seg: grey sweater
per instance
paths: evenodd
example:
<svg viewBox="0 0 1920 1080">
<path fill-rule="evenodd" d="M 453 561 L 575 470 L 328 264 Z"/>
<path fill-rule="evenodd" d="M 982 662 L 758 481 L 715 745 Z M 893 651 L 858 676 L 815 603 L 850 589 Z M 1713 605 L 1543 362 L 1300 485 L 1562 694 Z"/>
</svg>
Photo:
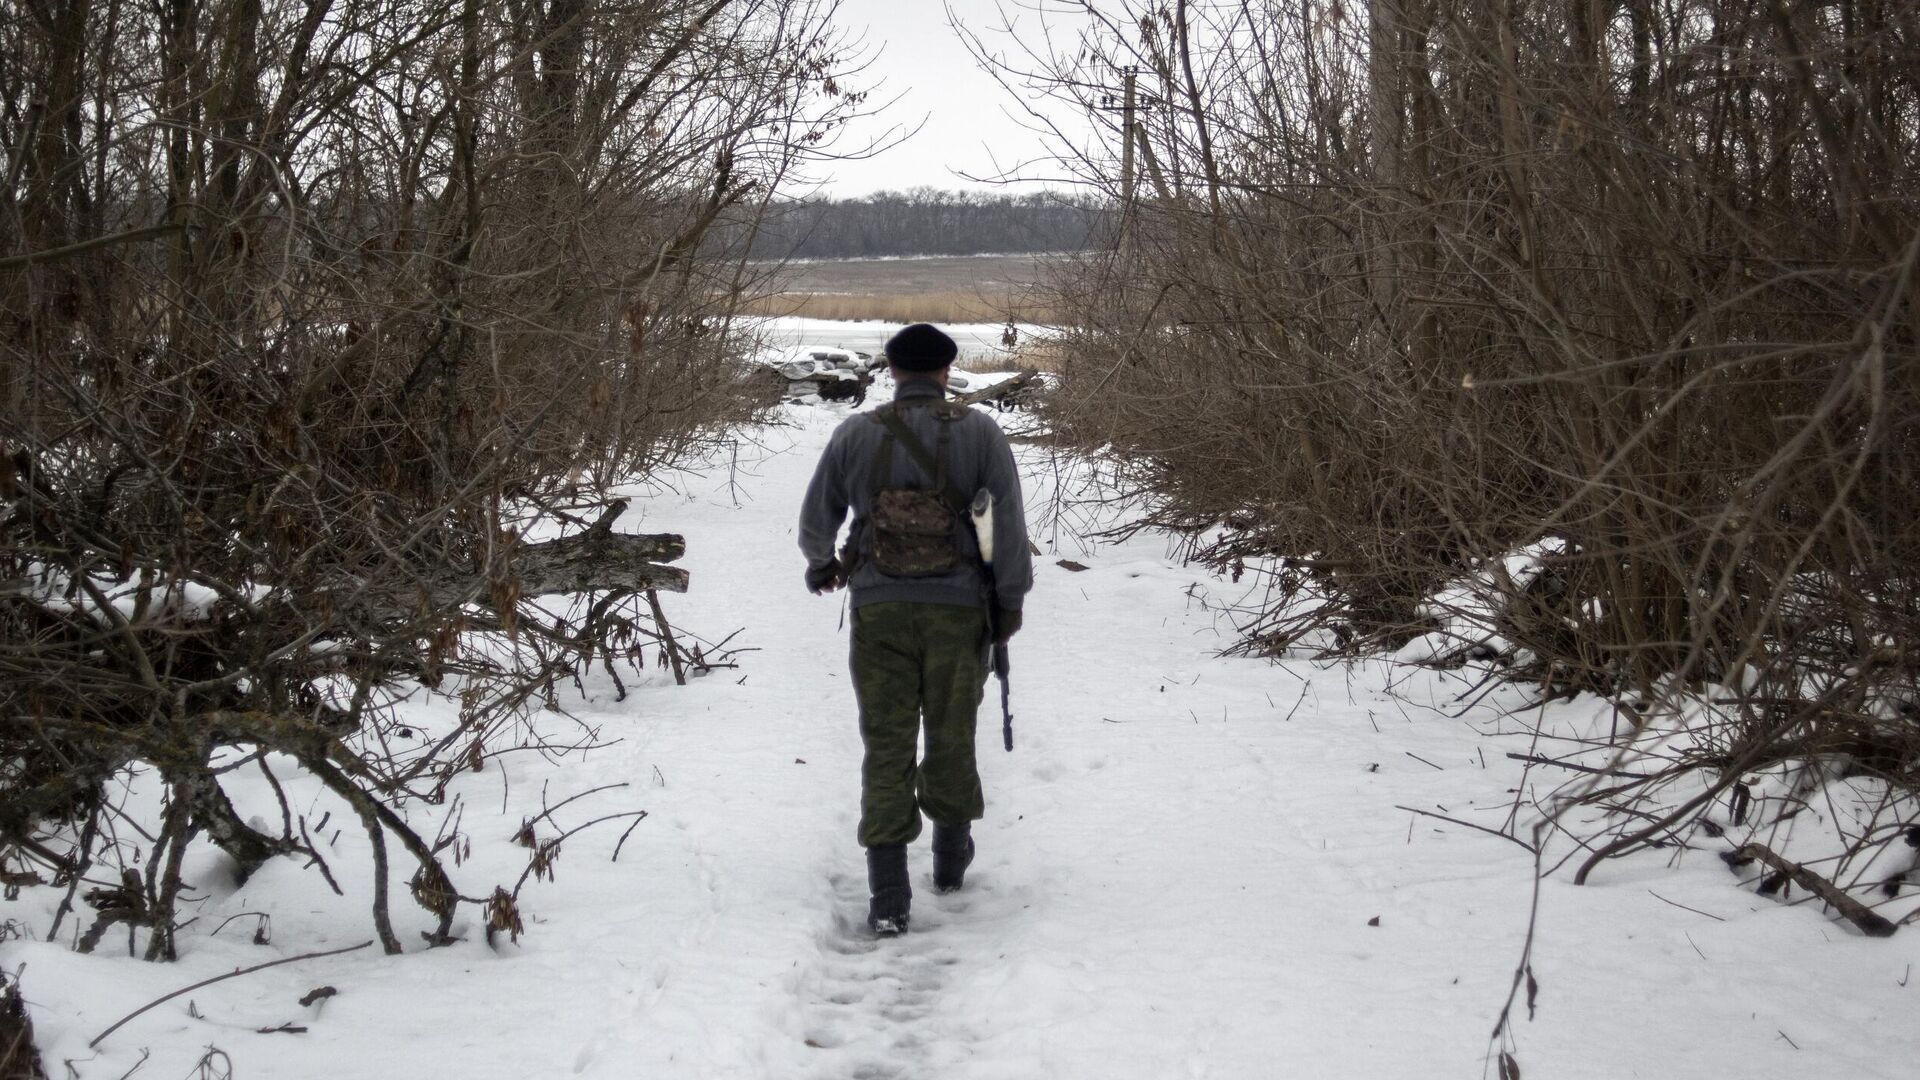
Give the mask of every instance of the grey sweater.
<svg viewBox="0 0 1920 1080">
<path fill-rule="evenodd" d="M 952 424 L 947 467 L 954 486 L 968 496 L 984 486 L 994 497 L 995 592 L 1001 608 L 1019 609 L 1033 580 L 1021 487 L 1009 444 L 999 426 L 986 414 L 971 410 Z M 886 430 L 868 415 L 858 414 L 848 417 L 833 434 L 806 493 L 799 520 L 799 545 L 811 569 L 833 563 L 838 532 L 850 508 L 854 517 L 849 534 L 854 549 L 865 555 L 872 551 L 867 522 L 873 499 L 873 465 Z M 938 577 L 898 578 L 883 575 L 863 556 L 849 583 L 854 607 L 889 600 L 978 607 L 986 600 L 987 584 L 977 565 L 978 550 L 970 529 L 962 529 L 968 561 L 955 573 Z M 894 486 L 932 488 L 932 479 L 901 445 L 892 451 L 891 479 Z M 940 421 L 925 408 L 906 408 L 900 414 L 931 455 L 936 449 Z M 941 399 L 945 394 L 937 382 L 910 378 L 898 384 L 894 400 Z"/>
</svg>

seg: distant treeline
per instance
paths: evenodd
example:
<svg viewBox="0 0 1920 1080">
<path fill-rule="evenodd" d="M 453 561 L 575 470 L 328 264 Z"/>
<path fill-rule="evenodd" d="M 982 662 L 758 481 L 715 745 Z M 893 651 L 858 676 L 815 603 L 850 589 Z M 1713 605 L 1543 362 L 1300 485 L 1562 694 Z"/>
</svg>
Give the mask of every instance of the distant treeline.
<svg viewBox="0 0 1920 1080">
<path fill-rule="evenodd" d="M 804 200 L 770 208 L 751 249 L 758 258 L 849 258 L 921 255 L 1009 254 L 1082 250 L 1090 245 L 1108 215 L 1102 202 L 1062 193 L 999 194 L 922 188 L 902 192 L 884 191 L 856 198 Z"/>
</svg>

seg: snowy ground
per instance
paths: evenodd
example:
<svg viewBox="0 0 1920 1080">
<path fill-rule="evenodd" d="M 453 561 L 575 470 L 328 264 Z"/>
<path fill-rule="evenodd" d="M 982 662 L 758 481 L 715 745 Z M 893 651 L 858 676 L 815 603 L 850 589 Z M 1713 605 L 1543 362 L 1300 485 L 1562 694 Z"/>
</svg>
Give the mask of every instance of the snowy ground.
<svg viewBox="0 0 1920 1080">
<path fill-rule="evenodd" d="M 52 1076 L 182 1078 L 214 1047 L 240 1077 L 433 1077 L 1116 1078 L 1425 1078 L 1490 1076 L 1489 1037 L 1527 933 L 1533 858 L 1510 841 L 1394 808 L 1420 807 L 1498 829 L 1539 777 L 1504 756 L 1535 745 L 1504 691 L 1458 720 L 1465 675 L 1378 663 L 1334 667 L 1219 658 L 1241 588 L 1174 563 L 1151 537 L 1109 547 L 1036 525 L 1045 554 L 1014 656 L 1015 752 L 999 750 L 997 712 L 982 711 L 981 753 L 990 806 L 965 892 L 934 896 L 924 839 L 916 851 L 914 932 L 882 943 L 863 935 L 864 868 L 853 838 L 859 752 L 846 674 L 842 600 L 807 595 L 792 537 L 799 495 L 841 408 L 796 406 L 738 455 L 640 498 L 621 528 L 685 532 L 694 589 L 670 613 L 709 640 L 742 628 L 740 665 L 679 688 L 652 674 L 622 703 L 600 675 L 566 706 L 612 745 L 560 761 L 510 754 L 455 787 L 472 850 L 453 873 L 468 896 L 514 882 L 528 855 L 510 840 L 523 818 L 597 785 L 626 783 L 564 807 L 540 835 L 621 810 L 649 811 L 611 862 L 624 821 L 597 826 L 566 843 L 553 880 L 525 888 L 526 936 L 492 950 L 469 917 L 459 945 L 387 959 L 372 949 L 228 980 L 162 1004 L 88 1050 L 107 1025 L 166 992 L 251 963 L 368 940 L 367 875 L 345 829 L 331 856 L 346 898 L 284 859 L 235 888 L 212 852 L 197 859 L 198 915 L 173 966 L 127 960 L 123 934 L 87 958 L 60 944 L 17 939 L 0 946 L 0 965 L 20 973 Z M 1705 849 L 1611 862 L 1579 889 L 1562 872 L 1543 887 L 1535 957 L 1538 1014 L 1518 1020 L 1513 1048 L 1527 1078 L 1908 1077 L 1920 1059 L 1918 931 L 1867 941 L 1814 906 L 1759 898 Z M 35 938 L 49 925 L 55 894 L 39 888 L 0 909 Z M 428 924 L 396 888 L 395 917 L 410 944 Z M 1067 476 L 1032 456 L 1033 506 Z M 331 803 L 292 779 L 295 806 L 317 821 Z M 411 807 L 414 824 L 430 836 L 456 807 Z M 253 945 L 254 917 L 214 930 L 242 911 L 271 915 L 270 944 Z M 1603 712 L 1589 700 L 1558 707 L 1568 723 Z M 270 805 L 234 773 L 242 808 Z M 297 1001 L 320 985 L 339 993 L 308 1007 Z"/>
<path fill-rule="evenodd" d="M 886 340 L 901 328 L 898 324 L 879 321 L 855 322 L 797 317 L 751 317 L 737 320 L 736 324 L 742 330 L 756 335 L 773 347 L 828 346 L 851 349 L 879 355 Z M 954 338 L 960 349 L 960 362 L 972 367 L 1010 353 L 1002 344 L 1004 324 L 943 324 L 942 329 Z M 1020 323 L 1016 328 L 1022 341 L 1044 332 L 1044 327 Z"/>
</svg>

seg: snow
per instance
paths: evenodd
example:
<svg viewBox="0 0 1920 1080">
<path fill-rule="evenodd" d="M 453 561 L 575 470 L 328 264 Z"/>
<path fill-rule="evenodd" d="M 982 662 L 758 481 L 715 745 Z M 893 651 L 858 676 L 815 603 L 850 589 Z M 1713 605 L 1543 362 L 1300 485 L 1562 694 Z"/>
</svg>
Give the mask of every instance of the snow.
<svg viewBox="0 0 1920 1080">
<path fill-rule="evenodd" d="M 27 566 L 25 577 L 9 584 L 29 595 L 51 612 L 78 613 L 110 626 L 119 621 L 206 620 L 223 598 L 217 590 L 192 580 L 162 580 L 144 569 L 130 580 L 94 575 L 88 579 L 115 613 L 115 618 L 104 618 L 92 594 L 74 583 L 68 574 L 35 561 Z M 250 584 L 243 589 L 253 598 L 263 597 L 271 591 Z"/>
<path fill-rule="evenodd" d="M 794 348 L 806 346 L 826 346 L 867 352 L 877 356 L 882 353 L 884 344 L 900 328 L 900 324 L 881 321 L 863 321 L 855 322 L 798 317 L 748 317 L 735 320 L 735 329 L 764 341 L 771 348 Z M 972 364 L 987 359 L 1004 357 L 1010 352 L 1001 344 L 1005 323 L 982 323 L 978 324 L 942 324 L 941 329 L 954 339 L 960 350 L 960 362 Z M 1016 324 L 1019 340 L 1028 341 L 1046 333 L 1046 327 L 1033 324 Z"/>
<path fill-rule="evenodd" d="M 552 881 L 529 880 L 520 896 L 527 932 L 489 948 L 473 906 L 464 907 L 457 945 L 428 951 L 396 857 L 394 917 L 408 955 L 362 951 L 286 965 L 202 988 L 148 1011 L 90 1051 L 93 1036 L 160 995 L 236 968 L 369 940 L 369 875 L 351 814 L 285 761 L 268 762 L 323 846 L 345 896 L 285 858 L 237 886 L 216 851 L 196 848 L 182 959 L 172 966 L 128 960 L 122 931 L 86 957 L 59 943 L 15 939 L 0 946 L 0 963 L 20 974 L 51 1074 L 89 1078 L 186 1076 L 210 1046 L 231 1057 L 235 1077 L 518 1077 L 1403 1078 L 1492 1075 L 1489 1036 L 1521 960 L 1533 899 L 1534 857 L 1518 843 L 1396 807 L 1416 808 L 1529 838 L 1538 800 L 1567 778 L 1506 757 L 1609 727 L 1611 706 L 1588 696 L 1519 714 L 1526 691 L 1499 687 L 1470 707 L 1484 668 L 1437 671 L 1383 659 L 1346 665 L 1222 658 L 1245 589 L 1176 563 L 1152 536 L 1106 545 L 1071 533 L 1082 512 L 1039 521 L 1055 491 L 1098 492 L 1097 474 L 1023 446 L 1036 541 L 1046 548 L 1011 666 L 1016 751 L 1000 751 L 996 686 L 982 705 L 980 755 L 989 804 L 965 890 L 936 896 L 924 839 L 916 846 L 913 932 L 882 942 L 864 934 L 864 865 L 854 839 L 860 749 L 847 677 L 843 599 L 808 596 L 792 534 L 801 491 L 843 407 L 788 406 L 782 425 L 751 432 L 738 455 L 639 491 L 621 529 L 684 532 L 693 591 L 668 601 L 676 626 L 756 651 L 684 688 L 650 671 L 621 702 L 601 671 L 532 722 L 571 740 L 596 732 L 598 747 L 565 757 L 513 752 L 453 781 L 447 804 L 407 806 L 408 819 L 429 838 L 456 819 L 472 847 L 450 871 L 468 897 L 514 884 L 530 854 L 510 838 L 545 806 L 610 783 L 535 825 L 541 839 L 607 814 L 647 811 L 612 860 L 629 818 L 594 826 L 565 842 Z M 1654 851 L 1603 865 L 1583 888 L 1563 868 L 1540 886 L 1534 1018 L 1520 1000 L 1510 1046 L 1529 1078 L 1906 1077 L 1920 1056 L 1915 931 L 1868 941 L 1812 904 L 1761 898 L 1714 855 L 1733 843 L 1695 836 L 1697 850 Z M 60 893 L 33 887 L 0 909 L 18 930 L 44 935 Z M 240 812 L 278 822 L 264 777 L 251 767 L 226 776 Z M 424 735 L 455 722 L 458 702 L 422 693 L 401 707 Z M 252 944 L 257 916 L 221 922 L 244 912 L 270 916 L 269 944 Z M 339 993 L 308 1007 L 298 999 L 320 985 Z M 1562 836 L 1549 848 L 1549 864 L 1576 850 Z"/>
</svg>

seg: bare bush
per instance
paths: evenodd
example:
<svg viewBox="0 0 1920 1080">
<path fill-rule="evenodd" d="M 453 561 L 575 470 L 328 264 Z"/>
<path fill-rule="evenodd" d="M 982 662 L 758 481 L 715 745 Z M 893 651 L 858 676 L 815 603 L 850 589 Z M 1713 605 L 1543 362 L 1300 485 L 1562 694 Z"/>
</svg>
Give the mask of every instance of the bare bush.
<svg viewBox="0 0 1920 1080">
<path fill-rule="evenodd" d="M 1060 281 L 1056 307 L 1070 315 L 1052 423 L 1079 446 L 1105 447 L 1159 507 L 1153 523 L 1194 531 L 1225 523 L 1201 554 L 1226 567 L 1282 555 L 1272 606 L 1249 621 L 1253 648 L 1295 649 L 1332 625 L 1335 651 L 1397 645 L 1437 624 L 1427 599 L 1449 580 L 1481 580 L 1487 602 L 1467 609 L 1549 686 L 1625 694 L 1650 710 L 1703 689 L 1737 698 L 1693 761 L 1731 775 L 1766 761 L 1845 754 L 1850 766 L 1910 787 L 1920 780 L 1915 656 L 1920 495 L 1920 367 L 1915 331 L 1920 292 L 1920 84 L 1912 78 L 1917 9 L 1905 0 L 1629 0 L 1608 4 L 1494 4 L 1377 0 L 1362 9 L 1312 2 L 1090 5 L 1073 57 L 1040 57 L 1030 75 L 1103 120 L 1107 150 L 1080 160 L 1081 174 L 1123 203 L 1124 227 L 1108 252 L 1080 259 Z M 1500 572 L 1504 555 L 1531 550 L 1543 571 L 1520 582 Z M 1660 835 L 1633 824 L 1610 854 Z"/>
<path fill-rule="evenodd" d="M 91 938 L 115 922 L 146 929 L 148 957 L 171 957 L 182 854 L 201 835 L 231 855 L 241 876 L 280 853 L 318 854 L 288 815 L 278 836 L 239 821 L 219 783 L 238 749 L 315 775 L 360 817 L 377 864 L 374 918 L 387 951 L 401 949 L 386 912 L 388 840 L 415 866 L 410 892 L 446 936 L 461 896 L 430 845 L 393 808 L 411 797 L 438 801 L 454 771 L 483 764 L 493 736 L 587 662 L 637 662 L 646 646 L 683 665 L 650 589 L 684 586 L 670 568 L 533 582 L 529 529 L 571 523 L 577 544 L 605 547 L 615 508 L 592 520 L 572 514 L 602 486 L 671 463 L 759 407 L 726 324 L 745 264 L 705 240 L 718 223 L 751 216 L 799 160 L 859 104 L 829 80 L 840 55 L 812 0 L 338 0 L 128 5 L 26 0 L 0 30 L 0 498 L 0 861 L 44 870 L 99 911 Z M 108 779 L 136 768 L 157 777 L 167 796 L 158 838 L 134 866 L 96 867 Z M 394 688 L 419 683 L 458 697 L 460 722 L 425 747 L 394 740 Z M 539 594 L 596 591 L 584 600 L 543 603 Z"/>
</svg>

